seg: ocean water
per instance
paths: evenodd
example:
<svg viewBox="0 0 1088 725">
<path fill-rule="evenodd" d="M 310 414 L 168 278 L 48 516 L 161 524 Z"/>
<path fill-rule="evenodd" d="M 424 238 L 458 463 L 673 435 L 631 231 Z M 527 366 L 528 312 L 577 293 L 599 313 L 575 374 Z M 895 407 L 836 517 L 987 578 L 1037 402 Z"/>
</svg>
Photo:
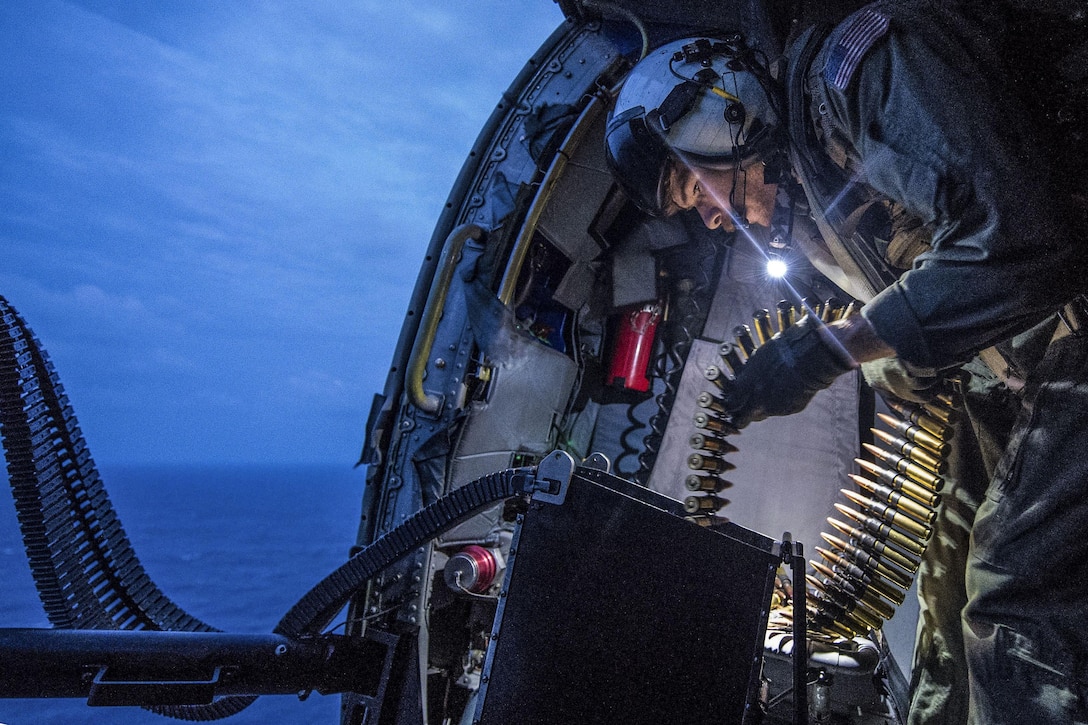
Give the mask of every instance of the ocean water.
<svg viewBox="0 0 1088 725">
<path fill-rule="evenodd" d="M 185 610 L 225 632 L 267 633 L 303 594 L 346 558 L 355 538 L 365 470 L 344 466 L 192 467 L 99 467 L 105 486 L 139 559 L 163 592 Z M 0 472 L 0 627 L 48 627 L 26 560 L 6 476 Z M 140 725 L 179 722 L 136 708 L 90 708 L 81 700 L 0 700 L 0 724 L 9 725 Z M 265 696 L 236 716 L 220 721 L 228 725 L 335 725 L 338 721 L 339 696 L 313 694 L 304 702 L 293 696 Z"/>
</svg>

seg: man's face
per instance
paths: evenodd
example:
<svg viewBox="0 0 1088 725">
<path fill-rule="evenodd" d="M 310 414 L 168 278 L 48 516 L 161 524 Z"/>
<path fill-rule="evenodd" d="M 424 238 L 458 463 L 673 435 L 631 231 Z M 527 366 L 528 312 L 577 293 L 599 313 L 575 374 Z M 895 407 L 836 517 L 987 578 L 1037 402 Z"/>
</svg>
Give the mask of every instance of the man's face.
<svg viewBox="0 0 1088 725">
<path fill-rule="evenodd" d="M 763 163 L 757 162 L 745 168 L 718 170 L 678 164 L 670 187 L 670 203 L 680 210 L 695 209 L 710 230 L 721 228 L 729 232 L 735 231 L 738 220 L 769 227 L 771 223 L 777 189 L 776 185 L 764 183 Z"/>
</svg>

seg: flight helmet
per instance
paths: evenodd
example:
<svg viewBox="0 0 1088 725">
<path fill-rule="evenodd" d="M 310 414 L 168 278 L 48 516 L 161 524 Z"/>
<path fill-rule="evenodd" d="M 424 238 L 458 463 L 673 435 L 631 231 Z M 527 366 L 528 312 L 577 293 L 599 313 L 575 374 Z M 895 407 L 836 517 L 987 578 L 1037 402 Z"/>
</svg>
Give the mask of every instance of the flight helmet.
<svg viewBox="0 0 1088 725">
<path fill-rule="evenodd" d="M 688 38 L 661 45 L 637 63 L 626 78 L 608 118 L 605 136 L 606 156 L 616 179 L 637 207 L 656 217 L 664 211 L 667 174 L 673 162 L 694 164 L 707 168 L 739 167 L 773 149 L 778 142 L 779 117 L 769 75 L 737 34 L 726 39 Z"/>
</svg>

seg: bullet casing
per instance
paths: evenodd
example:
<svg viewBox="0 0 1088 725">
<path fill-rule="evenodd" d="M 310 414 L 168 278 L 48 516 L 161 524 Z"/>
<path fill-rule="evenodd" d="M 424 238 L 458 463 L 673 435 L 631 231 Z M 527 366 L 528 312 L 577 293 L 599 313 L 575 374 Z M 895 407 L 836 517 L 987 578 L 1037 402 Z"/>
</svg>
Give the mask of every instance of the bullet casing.
<svg viewBox="0 0 1088 725">
<path fill-rule="evenodd" d="M 718 493 L 733 486 L 732 482 L 722 478 L 712 475 L 701 476 L 697 474 L 690 474 L 685 479 L 685 486 L 689 491 L 698 492 Z"/>
<path fill-rule="evenodd" d="M 894 452 L 906 457 L 915 463 L 927 469 L 934 474 L 939 475 L 944 473 L 947 467 L 945 461 L 936 454 L 921 446 L 877 428 L 870 428 L 871 432 L 879 438 Z"/>
<path fill-rule="evenodd" d="M 763 309 L 754 313 L 753 318 L 753 325 L 759 346 L 765 344 L 774 334 L 771 322 L 770 311 Z"/>
<path fill-rule="evenodd" d="M 907 532 L 903 531 L 880 519 L 860 513 L 842 504 L 834 503 L 835 508 L 845 515 L 859 523 L 864 529 L 878 538 L 884 539 L 896 545 L 902 549 L 916 556 L 921 556 L 925 548 L 922 540 Z"/>
<path fill-rule="evenodd" d="M 684 504 L 686 513 L 691 514 L 712 512 L 716 512 L 724 506 L 728 504 L 728 500 L 720 497 L 709 494 L 685 497 Z"/>
<path fill-rule="evenodd" d="M 891 561 L 886 561 L 876 552 L 847 542 L 827 533 L 821 533 L 822 538 L 864 569 L 874 569 L 901 588 L 909 588 L 913 579 L 912 572 L 904 570 Z"/>
<path fill-rule="evenodd" d="M 725 454 L 736 452 L 737 448 L 723 439 L 699 433 L 693 433 L 689 439 L 689 443 L 692 448 L 699 450 L 705 450 L 718 456 L 727 455 Z"/>
<path fill-rule="evenodd" d="M 914 555 L 901 550 L 893 543 L 880 538 L 871 533 L 859 529 L 839 520 L 830 517 L 826 520 L 836 529 L 850 538 L 850 543 L 872 552 L 887 561 L 893 562 L 911 574 L 916 573 L 921 561 Z"/>
<path fill-rule="evenodd" d="M 779 331 L 783 332 L 793 325 L 796 320 L 796 314 L 792 304 L 785 300 L 778 302 L 776 307 Z"/>
<path fill-rule="evenodd" d="M 950 450 L 950 444 L 922 428 L 907 421 L 898 420 L 884 413 L 878 413 L 878 418 L 909 441 L 924 446 L 937 455 L 944 457 Z"/>
<path fill-rule="evenodd" d="M 731 381 L 720 367 L 715 365 L 709 365 L 704 371 L 704 377 L 716 387 L 720 391 L 724 391 Z"/>
<path fill-rule="evenodd" d="M 744 361 L 740 356 L 735 345 L 730 342 L 723 342 L 719 348 L 719 355 L 728 368 L 730 373 L 735 377 L 743 366 Z"/>
<path fill-rule="evenodd" d="M 879 628 L 881 619 L 890 619 L 894 613 L 894 609 L 886 602 L 878 600 L 876 604 L 866 601 L 857 594 L 852 594 L 836 585 L 833 580 L 826 580 L 822 581 L 811 575 L 806 575 L 806 580 L 821 594 L 847 611 L 862 610 L 872 620 L 874 628 Z"/>
<path fill-rule="evenodd" d="M 728 413 L 724 405 L 723 399 L 708 392 L 701 392 L 695 401 L 699 407 L 712 411 L 720 415 L 727 415 Z"/>
<path fill-rule="evenodd" d="M 896 472 L 901 474 L 924 490 L 918 491 L 919 501 L 931 506 L 936 504 L 929 500 L 934 497 L 935 493 L 943 488 L 943 479 L 906 457 L 895 454 L 868 443 L 863 443 L 863 447 L 874 456 L 896 470 L 886 472 L 889 477 L 894 477 Z M 883 482 L 894 487 L 898 487 L 898 483 L 883 480 L 884 474 L 880 474 Z M 868 462 L 863 465 L 859 459 L 859 465 L 865 466 Z M 910 490 L 910 495 L 915 495 Z"/>
<path fill-rule="evenodd" d="M 862 509 L 887 522 L 892 524 L 924 541 L 929 539 L 931 532 L 929 527 L 902 513 L 895 508 L 856 493 L 847 489 L 839 489 L 845 496 Z"/>
<path fill-rule="evenodd" d="M 746 325 L 739 325 L 734 328 L 733 333 L 738 346 L 744 353 L 746 358 L 750 358 L 756 348 L 756 346 L 753 340 L 750 328 Z"/>
<path fill-rule="evenodd" d="M 885 578 L 877 572 L 864 569 L 835 552 L 817 546 L 820 554 L 832 564 L 832 568 L 848 578 L 864 583 L 866 587 L 899 604 L 903 603 L 903 596 L 902 589 L 897 584 Z"/>
<path fill-rule="evenodd" d="M 697 453 L 693 453 L 688 456 L 687 463 L 689 468 L 696 471 L 704 471 L 715 474 L 723 473 L 736 467 L 722 459 Z"/>
<path fill-rule="evenodd" d="M 870 494 L 875 499 L 892 507 L 899 513 L 905 514 L 913 518 L 922 524 L 931 525 L 936 518 L 936 514 L 934 510 L 907 496 L 897 490 L 885 485 L 877 483 L 856 474 L 849 474 L 851 479 Z"/>
<path fill-rule="evenodd" d="M 731 423 L 725 420 L 720 417 L 704 411 L 696 413 L 693 418 L 693 422 L 696 428 L 707 430 L 722 435 L 729 435 L 739 433 L 739 429 Z"/>
<path fill-rule="evenodd" d="M 909 405 L 889 400 L 888 405 L 904 419 L 922 428 L 942 440 L 947 440 L 953 436 L 951 428 L 932 416 L 920 406 Z"/>
</svg>

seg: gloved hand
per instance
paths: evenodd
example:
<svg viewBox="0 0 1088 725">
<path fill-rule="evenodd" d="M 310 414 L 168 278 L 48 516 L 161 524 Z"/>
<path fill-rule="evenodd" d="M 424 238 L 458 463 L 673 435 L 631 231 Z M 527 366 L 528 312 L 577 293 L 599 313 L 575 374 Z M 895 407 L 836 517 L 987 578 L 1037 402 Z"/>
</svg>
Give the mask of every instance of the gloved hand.
<svg viewBox="0 0 1088 725">
<path fill-rule="evenodd" d="M 872 388 L 892 395 L 902 400 L 919 403 L 931 401 L 940 391 L 943 378 L 938 375 L 936 370 L 916 367 L 896 357 L 888 357 L 862 363 L 860 367 L 865 380 Z"/>
<path fill-rule="evenodd" d="M 787 415 L 801 411 L 818 391 L 830 386 L 835 379 L 856 366 L 844 350 L 836 346 L 829 331 L 821 330 L 823 323 L 809 315 L 785 331 L 776 335 L 758 348 L 742 368 L 724 396 L 723 403 L 737 428 L 773 416 Z"/>
</svg>

